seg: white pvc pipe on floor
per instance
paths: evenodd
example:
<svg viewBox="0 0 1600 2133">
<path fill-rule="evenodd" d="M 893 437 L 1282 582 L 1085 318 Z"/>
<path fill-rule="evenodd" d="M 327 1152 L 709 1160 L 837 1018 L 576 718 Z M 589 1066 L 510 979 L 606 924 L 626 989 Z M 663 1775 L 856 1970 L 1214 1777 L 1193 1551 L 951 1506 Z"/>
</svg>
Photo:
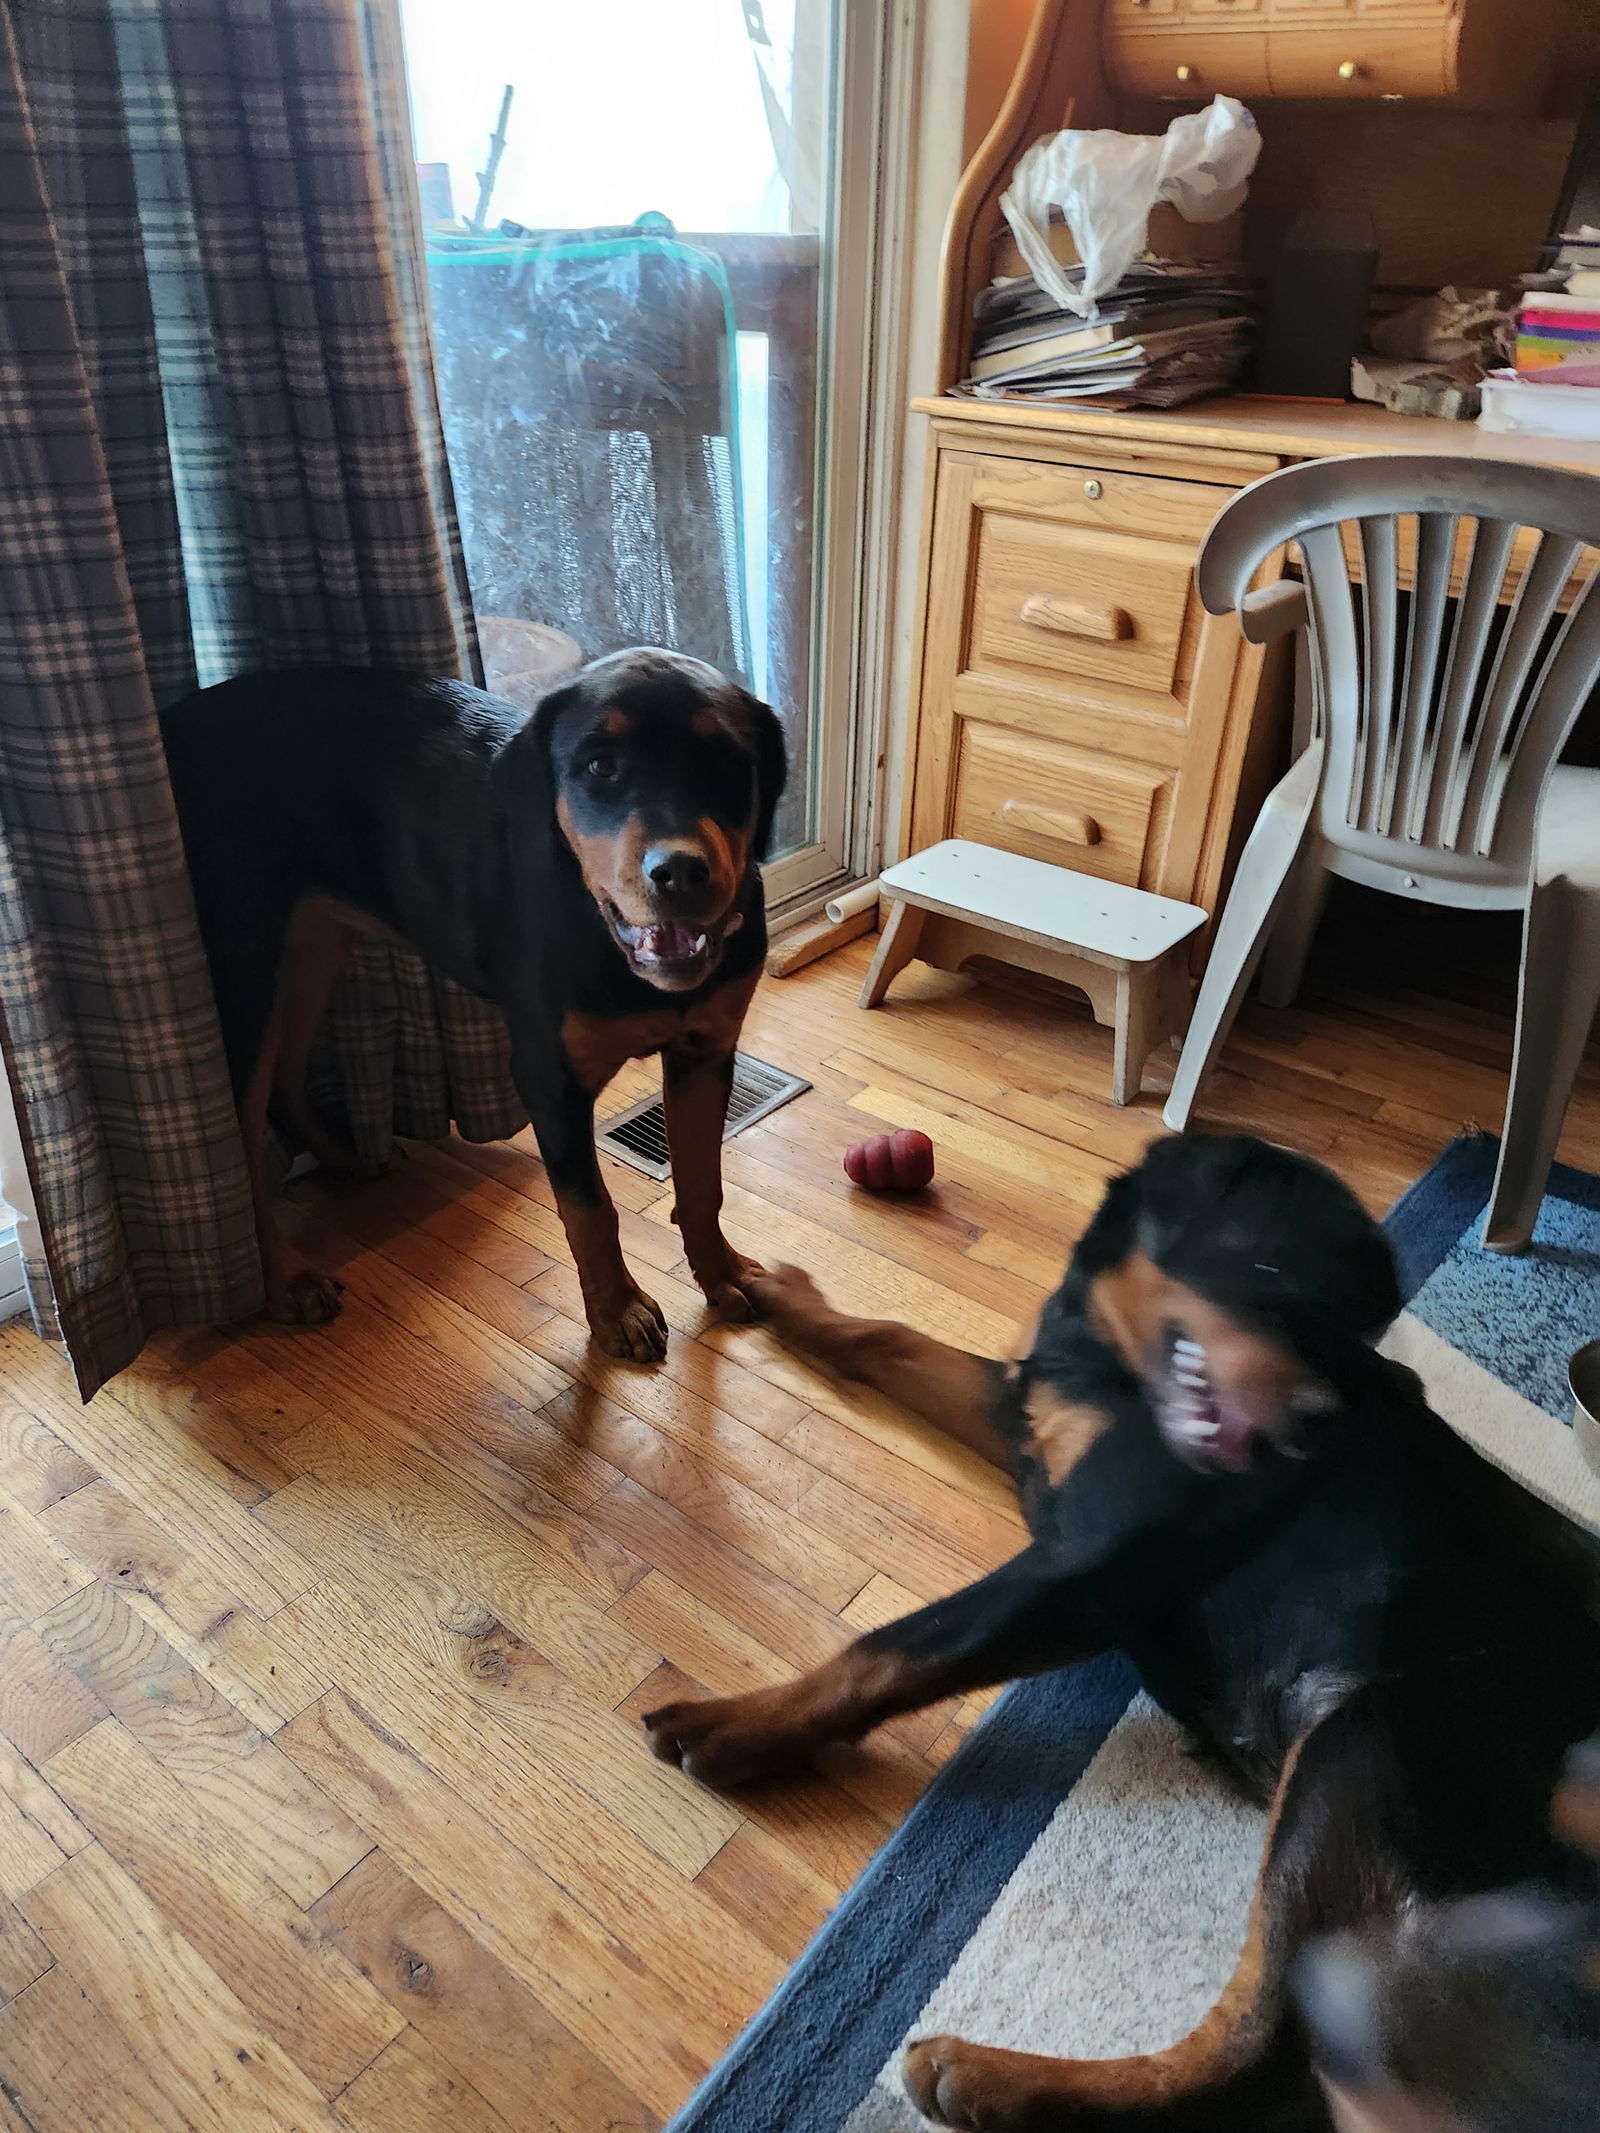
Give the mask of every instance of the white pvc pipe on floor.
<svg viewBox="0 0 1600 2133">
<path fill-rule="evenodd" d="M 878 884 L 874 880 L 843 892 L 825 903 L 824 910 L 826 916 L 835 926 L 876 907 L 879 897 Z"/>
</svg>

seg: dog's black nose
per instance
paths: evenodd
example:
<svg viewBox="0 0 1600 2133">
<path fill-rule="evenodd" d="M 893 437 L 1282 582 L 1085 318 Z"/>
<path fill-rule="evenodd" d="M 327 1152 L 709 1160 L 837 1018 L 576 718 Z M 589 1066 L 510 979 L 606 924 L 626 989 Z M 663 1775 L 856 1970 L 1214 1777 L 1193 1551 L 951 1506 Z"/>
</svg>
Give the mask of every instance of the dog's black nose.
<svg viewBox="0 0 1600 2133">
<path fill-rule="evenodd" d="M 653 887 L 666 896 L 680 898 L 697 895 L 705 890 L 710 880 L 710 866 L 705 856 L 690 847 L 664 846 L 647 850 L 642 869 Z"/>
</svg>

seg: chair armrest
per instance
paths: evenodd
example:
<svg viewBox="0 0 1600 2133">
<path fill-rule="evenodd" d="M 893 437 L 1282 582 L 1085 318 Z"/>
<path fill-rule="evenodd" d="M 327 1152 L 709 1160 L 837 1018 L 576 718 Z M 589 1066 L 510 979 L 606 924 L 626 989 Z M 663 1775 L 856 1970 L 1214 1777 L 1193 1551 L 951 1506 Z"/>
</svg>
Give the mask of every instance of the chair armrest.
<svg viewBox="0 0 1600 2133">
<path fill-rule="evenodd" d="M 1252 643 L 1265 644 L 1309 626 L 1310 614 L 1304 585 L 1298 581 L 1285 579 L 1247 593 L 1240 605 L 1239 614 L 1243 636 Z"/>
</svg>

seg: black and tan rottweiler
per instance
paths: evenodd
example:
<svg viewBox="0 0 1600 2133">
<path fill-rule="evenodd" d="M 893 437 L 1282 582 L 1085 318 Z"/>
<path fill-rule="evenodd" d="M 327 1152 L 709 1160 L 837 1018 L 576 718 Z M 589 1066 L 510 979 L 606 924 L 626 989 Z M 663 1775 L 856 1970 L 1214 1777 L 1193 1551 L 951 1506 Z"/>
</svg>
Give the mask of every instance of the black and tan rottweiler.
<svg viewBox="0 0 1600 2133">
<path fill-rule="evenodd" d="M 714 1785 L 742 1784 L 932 1701 L 1120 1647 L 1200 1749 L 1271 1806 L 1270 1833 L 1242 1960 L 1206 2022 L 1168 2052 L 1111 2062 L 1060 2061 L 933 2036 L 911 2046 L 904 2073 L 917 2104 L 935 2122 L 985 2133 L 1121 2126 L 1199 2133 L 1309 2133 L 1330 2123 L 1289 1982 L 1294 1959 L 1313 1937 L 1518 1883 L 1592 1900 L 1594 1865 L 1551 1835 L 1548 1806 L 1567 1750 L 1600 1722 L 1600 1631 L 1556 1569 L 1559 1547 L 1541 1526 L 1531 1542 L 1504 1513 L 1519 1495 L 1430 1412 L 1415 1378 L 1372 1347 L 1401 1303 L 1389 1245 L 1344 1186 L 1317 1165 L 1249 1138 L 1165 1141 L 1109 1189 L 1021 1361 L 1007 1367 L 953 1350 L 904 1327 L 834 1312 L 804 1275 L 785 1268 L 751 1285 L 757 1307 L 788 1342 L 947 1429 L 1013 1475 L 1032 1539 L 1019 1556 L 973 1586 L 874 1633 L 787 1687 L 668 1707 L 646 1720 L 656 1752 Z"/>
<path fill-rule="evenodd" d="M 786 773 L 782 732 L 772 710 L 704 664 L 669 652 L 639 649 L 593 663 L 528 714 L 462 683 L 374 670 L 334 669 L 250 675 L 189 696 L 163 715 L 163 737 L 243 1128 L 272 1315 L 316 1324 L 337 1311 L 337 1287 L 294 1259 L 275 1230 L 262 1167 L 268 1117 L 331 1167 L 350 1167 L 350 1152 L 309 1103 L 305 1075 L 315 1035 L 353 939 L 366 932 L 397 938 L 506 1014 L 514 1079 L 537 1136 L 577 1265 L 592 1333 L 609 1353 L 646 1362 L 665 1354 L 666 1319 L 628 1273 L 594 1147 L 594 1100 L 628 1058 L 661 1054 L 678 1221 L 691 1271 L 715 1307 L 741 1317 L 748 1266 L 721 1235 L 721 1140 L 738 1032 L 762 966 L 766 938 L 760 868 Z"/>
</svg>

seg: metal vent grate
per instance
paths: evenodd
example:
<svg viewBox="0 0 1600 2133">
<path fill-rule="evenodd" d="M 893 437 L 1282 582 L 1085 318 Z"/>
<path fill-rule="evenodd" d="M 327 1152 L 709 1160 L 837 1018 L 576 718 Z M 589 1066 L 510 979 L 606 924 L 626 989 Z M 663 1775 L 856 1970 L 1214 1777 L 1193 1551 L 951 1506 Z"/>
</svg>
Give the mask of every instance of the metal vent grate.
<svg viewBox="0 0 1600 2133">
<path fill-rule="evenodd" d="M 635 1104 L 605 1123 L 596 1136 L 601 1150 L 660 1182 L 669 1180 L 671 1172 L 663 1101 L 658 1095 Z M 740 1052 L 735 1058 L 734 1075 L 723 1139 L 730 1139 L 811 1087 L 811 1083 Z"/>
</svg>

